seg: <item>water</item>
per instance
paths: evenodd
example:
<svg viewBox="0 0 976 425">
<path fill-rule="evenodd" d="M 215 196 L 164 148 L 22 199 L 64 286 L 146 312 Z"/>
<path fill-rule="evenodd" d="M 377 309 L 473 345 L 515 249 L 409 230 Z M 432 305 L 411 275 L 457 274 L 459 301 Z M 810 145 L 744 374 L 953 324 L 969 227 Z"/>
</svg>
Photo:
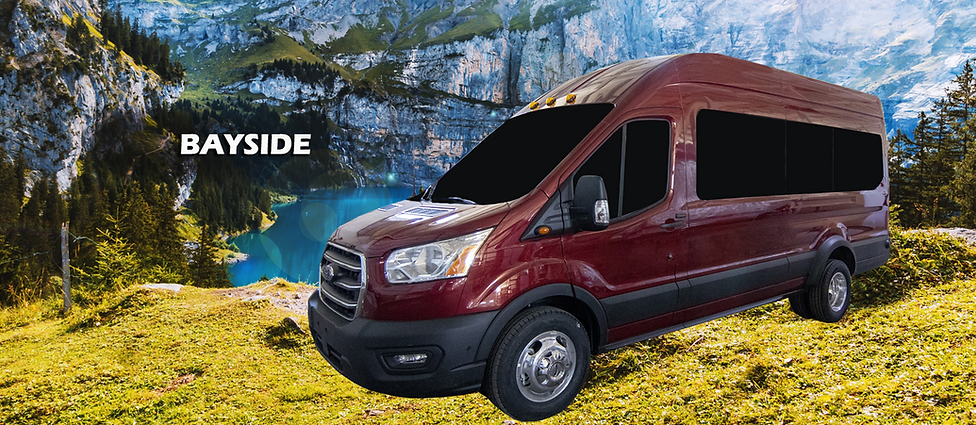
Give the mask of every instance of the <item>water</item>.
<svg viewBox="0 0 976 425">
<path fill-rule="evenodd" d="M 241 251 L 249 255 L 248 260 L 230 265 L 229 269 L 233 286 L 242 286 L 258 281 L 262 276 L 284 278 L 290 281 L 317 282 L 319 262 L 327 241 L 337 227 L 360 215 L 382 206 L 405 199 L 411 195 L 411 188 L 359 188 L 315 192 L 299 202 L 275 206 L 274 210 L 278 217 L 271 227 L 263 231 L 252 231 L 227 241 L 237 244 Z"/>
</svg>

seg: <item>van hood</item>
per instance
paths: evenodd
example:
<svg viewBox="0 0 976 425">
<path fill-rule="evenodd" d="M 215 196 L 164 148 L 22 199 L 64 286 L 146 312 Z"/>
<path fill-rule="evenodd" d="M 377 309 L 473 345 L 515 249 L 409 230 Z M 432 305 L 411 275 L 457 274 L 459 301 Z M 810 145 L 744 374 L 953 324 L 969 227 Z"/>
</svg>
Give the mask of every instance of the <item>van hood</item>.
<svg viewBox="0 0 976 425">
<path fill-rule="evenodd" d="M 339 227 L 330 238 L 330 242 L 358 251 L 368 257 L 379 257 L 388 255 L 392 250 L 460 236 L 495 226 L 508 214 L 510 208 L 508 203 L 485 205 L 450 204 L 412 201 L 405 200 L 379 208 L 356 218 Z"/>
</svg>

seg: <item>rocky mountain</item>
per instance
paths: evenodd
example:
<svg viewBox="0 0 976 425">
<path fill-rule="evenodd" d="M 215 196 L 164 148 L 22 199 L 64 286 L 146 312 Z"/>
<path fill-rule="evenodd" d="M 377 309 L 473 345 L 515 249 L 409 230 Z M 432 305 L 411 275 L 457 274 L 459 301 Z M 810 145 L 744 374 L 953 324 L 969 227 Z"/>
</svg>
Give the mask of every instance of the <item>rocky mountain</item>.
<svg viewBox="0 0 976 425">
<path fill-rule="evenodd" d="M 716 52 L 750 60 L 878 95 L 883 100 L 890 129 L 912 127 L 917 113 L 928 108 L 967 59 L 976 56 L 976 6 L 968 0 L 843 1 L 677 0 L 239 0 L 232 2 L 112 0 L 109 7 L 120 7 L 125 15 L 171 40 L 184 63 L 190 66 L 187 98 L 208 99 L 232 94 L 283 109 L 319 108 L 328 113 L 334 146 L 362 186 L 393 179 L 410 184 L 428 184 L 520 106 L 559 83 L 606 65 L 635 58 L 689 52 Z M 339 72 L 331 81 L 302 81 L 245 68 L 281 58 L 320 65 Z"/>
<path fill-rule="evenodd" d="M 95 25 L 100 7 L 90 0 L 62 0 L 41 2 L 34 0 L 2 0 L 0 4 L 0 88 L 0 146 L 11 156 L 20 151 L 24 152 L 31 170 L 56 174 L 60 188 L 64 191 L 77 173 L 77 159 L 92 147 L 96 131 L 107 121 L 122 120 L 131 128 L 140 128 L 148 113 L 154 106 L 175 101 L 183 90 L 182 85 L 162 82 L 156 74 L 135 63 L 128 55 L 110 49 L 97 42 L 82 46 L 76 41 L 69 41 L 68 33 L 75 16 L 80 14 L 89 28 L 85 32 L 101 40 Z"/>
</svg>

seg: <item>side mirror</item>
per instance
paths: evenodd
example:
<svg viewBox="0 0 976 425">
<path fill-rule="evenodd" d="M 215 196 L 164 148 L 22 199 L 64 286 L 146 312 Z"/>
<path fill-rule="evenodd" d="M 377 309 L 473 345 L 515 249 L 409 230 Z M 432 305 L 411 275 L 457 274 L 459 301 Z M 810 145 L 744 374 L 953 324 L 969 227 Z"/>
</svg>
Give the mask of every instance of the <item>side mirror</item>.
<svg viewBox="0 0 976 425">
<path fill-rule="evenodd" d="M 602 230 L 608 227 L 610 219 L 610 215 L 607 192 L 602 177 L 593 175 L 585 175 L 578 180 L 574 192 L 574 199 L 570 211 L 573 223 L 582 230 L 595 231 Z"/>
</svg>

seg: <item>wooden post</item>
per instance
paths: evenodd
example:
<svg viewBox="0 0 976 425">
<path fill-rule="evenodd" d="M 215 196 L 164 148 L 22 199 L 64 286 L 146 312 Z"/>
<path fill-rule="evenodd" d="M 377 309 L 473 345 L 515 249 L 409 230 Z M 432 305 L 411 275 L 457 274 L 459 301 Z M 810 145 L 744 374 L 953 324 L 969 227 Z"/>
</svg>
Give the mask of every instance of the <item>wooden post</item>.
<svg viewBox="0 0 976 425">
<path fill-rule="evenodd" d="M 69 262 L 68 226 L 68 222 L 62 223 L 61 236 L 62 269 L 63 273 L 63 292 L 64 300 L 63 313 L 67 313 L 71 307 L 70 267 Z"/>
</svg>

